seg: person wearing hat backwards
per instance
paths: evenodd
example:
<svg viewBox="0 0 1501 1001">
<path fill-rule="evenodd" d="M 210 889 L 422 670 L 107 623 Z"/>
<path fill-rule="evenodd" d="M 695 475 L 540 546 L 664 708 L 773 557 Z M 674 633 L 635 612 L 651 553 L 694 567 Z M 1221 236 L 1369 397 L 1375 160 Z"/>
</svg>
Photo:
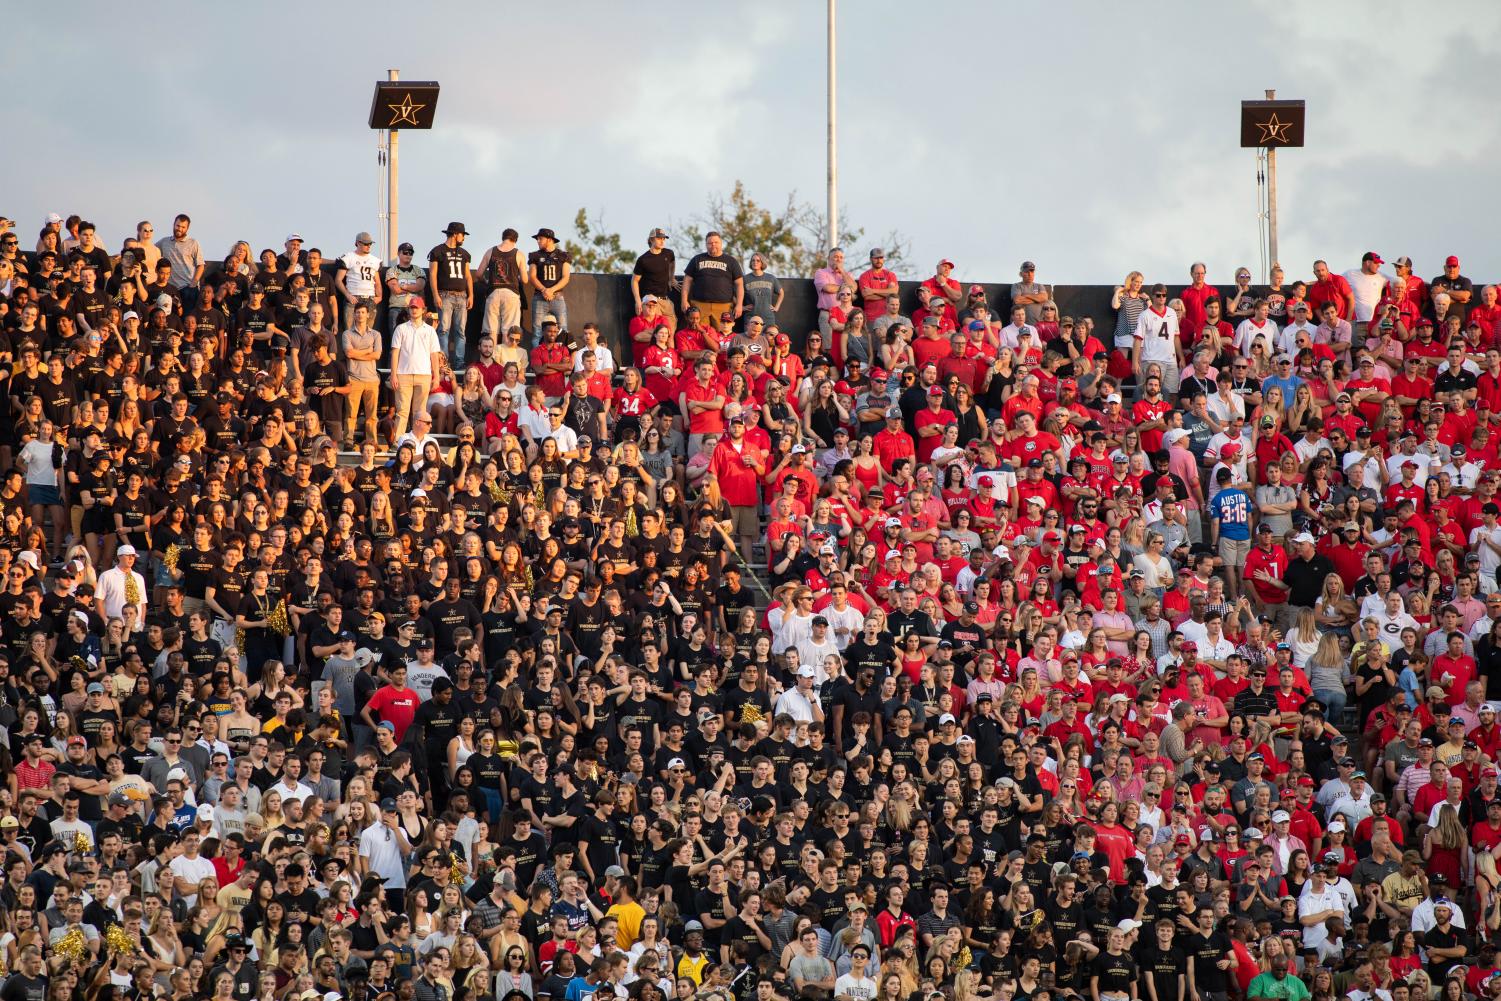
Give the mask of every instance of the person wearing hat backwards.
<svg viewBox="0 0 1501 1001">
<path fill-rule="evenodd" d="M 371 308 L 372 315 L 382 301 L 382 260 L 370 252 L 375 240 L 370 233 L 362 231 L 354 238 L 355 248 L 340 257 L 335 266 L 334 288 L 341 305 L 342 319 L 341 330 L 352 326 L 354 307 L 361 302 Z"/>
</svg>

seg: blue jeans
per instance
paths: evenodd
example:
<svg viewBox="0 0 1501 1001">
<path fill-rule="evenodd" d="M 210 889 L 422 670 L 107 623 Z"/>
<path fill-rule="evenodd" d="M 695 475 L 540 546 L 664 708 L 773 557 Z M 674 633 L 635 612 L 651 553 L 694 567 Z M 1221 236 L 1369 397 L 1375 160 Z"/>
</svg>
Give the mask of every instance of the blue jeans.
<svg viewBox="0 0 1501 1001">
<path fill-rule="evenodd" d="M 495 825 L 499 823 L 503 810 L 503 802 L 500 789 L 478 786 L 479 791 L 485 800 L 485 807 L 490 824 Z"/>
<path fill-rule="evenodd" d="M 1344 688 L 1335 690 L 1331 689 L 1315 689 L 1313 693 L 1314 697 L 1326 706 L 1326 720 L 1338 726 L 1343 717 L 1344 710 L 1347 703 L 1347 694 Z"/>
<path fill-rule="evenodd" d="M 440 294 L 439 309 L 439 342 L 456 366 L 463 361 L 468 309 L 466 292 L 444 292 Z"/>
<path fill-rule="evenodd" d="M 556 319 L 561 331 L 567 332 L 568 324 L 566 299 L 560 294 L 550 302 L 539 295 L 532 295 L 531 306 L 533 323 L 532 332 L 534 344 L 541 343 L 542 338 L 541 333 L 542 321 L 550 316 Z"/>
</svg>

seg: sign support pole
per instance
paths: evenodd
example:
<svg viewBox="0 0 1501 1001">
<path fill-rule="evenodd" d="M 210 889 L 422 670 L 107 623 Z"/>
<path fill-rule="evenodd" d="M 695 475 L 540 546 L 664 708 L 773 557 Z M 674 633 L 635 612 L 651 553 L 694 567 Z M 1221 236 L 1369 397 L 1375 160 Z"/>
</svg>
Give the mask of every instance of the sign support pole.
<svg viewBox="0 0 1501 1001">
<path fill-rule="evenodd" d="M 398 158 L 398 148 L 399 130 L 391 127 L 388 132 L 387 184 L 387 224 L 385 238 L 386 259 L 393 262 L 396 258 L 396 250 L 398 238 L 398 187 L 399 181 Z M 395 69 L 388 69 L 388 81 L 394 82 L 399 79 L 399 71 Z"/>
<path fill-rule="evenodd" d="M 1275 266 L 1279 263 L 1278 250 L 1277 207 L 1277 181 L 1276 166 L 1277 148 L 1273 146 L 1267 149 L 1268 208 L 1269 266 Z M 1275 89 L 1265 89 L 1266 100 L 1275 100 Z"/>
</svg>

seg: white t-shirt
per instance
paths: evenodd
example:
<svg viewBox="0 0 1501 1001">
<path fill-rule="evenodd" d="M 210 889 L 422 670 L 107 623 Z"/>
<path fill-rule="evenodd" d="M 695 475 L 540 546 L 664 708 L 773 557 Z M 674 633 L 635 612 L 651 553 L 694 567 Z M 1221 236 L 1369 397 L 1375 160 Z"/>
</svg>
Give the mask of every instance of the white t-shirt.
<svg viewBox="0 0 1501 1001">
<path fill-rule="evenodd" d="M 834 992 L 836 998 L 848 997 L 858 1001 L 870 1001 L 876 996 L 876 982 L 867 976 L 858 978 L 851 972 L 840 976 L 836 981 Z"/>
<path fill-rule="evenodd" d="M 1355 303 L 1354 310 L 1354 322 L 1368 322 L 1373 316 L 1388 281 L 1387 277 L 1379 273 L 1367 275 L 1361 269 L 1357 268 L 1346 272 L 1344 276 L 1351 287 Z"/>
<path fill-rule="evenodd" d="M 1501 565 L 1501 559 L 1489 546 L 1479 546 L 1479 539 L 1483 536 L 1488 536 L 1495 544 L 1501 544 L 1501 523 L 1494 529 L 1487 529 L 1483 524 L 1478 526 L 1470 533 L 1469 542 L 1471 549 L 1478 552 L 1479 556 L 1481 573 L 1494 576 Z"/>
<path fill-rule="evenodd" d="M 29 485 L 58 487 L 57 471 L 53 464 L 55 452 L 55 443 L 33 439 L 26 444 L 20 454 L 20 462 L 26 467 L 25 482 Z"/>
<path fill-rule="evenodd" d="M 204 879 L 215 877 L 215 872 L 212 861 L 200 855 L 195 859 L 190 859 L 185 855 L 180 855 L 171 861 L 169 868 L 174 877 L 196 884 Z M 197 893 L 185 896 L 185 906 L 190 908 L 196 905 Z"/>
<path fill-rule="evenodd" d="M 370 872 L 386 878 L 386 886 L 401 889 L 406 888 L 406 875 L 398 842 L 394 833 L 382 822 L 378 821 L 361 832 L 359 854 L 368 859 Z"/>
<path fill-rule="evenodd" d="M 418 325 L 410 321 L 397 326 L 392 339 L 392 349 L 398 352 L 396 375 L 407 375 L 432 376 L 432 355 L 441 352 L 435 329 L 426 323 Z"/>
<path fill-rule="evenodd" d="M 346 271 L 345 286 L 354 298 L 373 298 L 383 271 L 383 263 L 381 259 L 371 254 L 359 254 L 351 250 L 340 258 L 340 267 Z"/>
</svg>

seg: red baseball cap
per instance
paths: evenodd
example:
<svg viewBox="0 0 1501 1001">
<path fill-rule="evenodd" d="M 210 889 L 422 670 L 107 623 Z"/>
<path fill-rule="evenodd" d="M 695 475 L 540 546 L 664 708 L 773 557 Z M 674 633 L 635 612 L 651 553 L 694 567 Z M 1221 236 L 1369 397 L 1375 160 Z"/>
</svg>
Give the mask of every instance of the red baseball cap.
<svg viewBox="0 0 1501 1001">
<path fill-rule="evenodd" d="M 777 335 L 775 339 L 775 344 L 780 347 L 786 347 L 790 346 L 790 338 L 787 334 L 783 333 Z"/>
<path fill-rule="evenodd" d="M 1232 458 L 1240 453 L 1241 449 L 1241 445 L 1237 442 L 1227 442 L 1221 449 L 1220 454 L 1222 458 Z"/>
<path fill-rule="evenodd" d="M 1460 261 L 1458 257 L 1452 255 L 1447 257 L 1445 263 L 1445 267 L 1456 267 L 1460 266 Z"/>
<path fill-rule="evenodd" d="M 1064 390 L 1077 390 L 1077 383 L 1071 379 L 1059 380 L 1058 389 L 1060 392 Z"/>
<path fill-rule="evenodd" d="M 1183 652 L 1197 652 L 1198 648 L 1196 642 L 1190 640 L 1182 643 L 1180 649 Z"/>
<path fill-rule="evenodd" d="M 984 294 L 984 289 L 982 285 L 978 284 L 973 284 L 969 286 L 968 293 L 971 295 L 980 294 Z"/>
<path fill-rule="evenodd" d="M 945 391 L 941 386 L 935 385 L 929 388 L 928 395 L 930 397 L 942 397 Z"/>
<path fill-rule="evenodd" d="M 883 380 L 888 378 L 888 374 L 882 367 L 874 367 L 869 371 L 868 376 L 871 380 Z"/>
<path fill-rule="evenodd" d="M 1377 252 L 1369 251 L 1363 255 L 1362 261 L 1373 261 L 1378 264 L 1382 264 L 1385 263 L 1382 257 Z"/>
<path fill-rule="evenodd" d="M 954 262 L 946 258 L 945 259 L 941 259 L 937 266 L 940 268 L 944 266 L 947 266 L 951 268 L 955 267 Z"/>
<path fill-rule="evenodd" d="M 1042 540 L 1057 543 L 1062 542 L 1063 536 L 1058 531 L 1054 530 L 1048 532 L 1043 535 Z"/>
</svg>

